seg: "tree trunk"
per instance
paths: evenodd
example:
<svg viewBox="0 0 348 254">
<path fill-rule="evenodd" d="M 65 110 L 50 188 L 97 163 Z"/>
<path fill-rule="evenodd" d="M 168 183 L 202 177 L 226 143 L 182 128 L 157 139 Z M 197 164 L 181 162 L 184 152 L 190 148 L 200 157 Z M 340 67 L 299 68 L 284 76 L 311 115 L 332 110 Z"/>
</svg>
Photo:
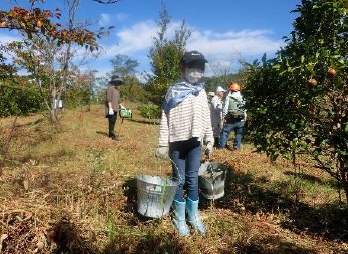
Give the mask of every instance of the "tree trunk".
<svg viewBox="0 0 348 254">
<path fill-rule="evenodd" d="M 347 205 L 348 203 L 348 172 L 346 167 L 345 169 L 345 158 L 343 157 L 339 157 L 338 159 L 339 173 L 340 171 L 341 181 L 342 187 L 345 193 Z"/>
<path fill-rule="evenodd" d="M 51 121 L 55 123 L 55 121 L 56 123 L 58 119 L 56 113 L 56 111 L 53 107 L 50 111 L 51 119 Z"/>
<path fill-rule="evenodd" d="M 342 187 L 345 193 L 346 201 L 348 204 L 348 184 L 347 180 L 343 181 L 342 182 Z"/>
</svg>

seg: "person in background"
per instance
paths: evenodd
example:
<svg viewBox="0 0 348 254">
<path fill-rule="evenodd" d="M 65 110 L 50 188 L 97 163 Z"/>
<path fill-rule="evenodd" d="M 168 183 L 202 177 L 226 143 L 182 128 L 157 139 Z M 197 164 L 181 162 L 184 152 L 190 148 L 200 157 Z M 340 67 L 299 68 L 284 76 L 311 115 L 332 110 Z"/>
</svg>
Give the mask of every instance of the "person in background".
<svg viewBox="0 0 348 254">
<path fill-rule="evenodd" d="M 58 110 L 63 111 L 63 102 L 62 98 L 63 94 L 61 91 L 62 91 L 61 88 L 57 87 L 59 88 L 54 88 L 52 91 L 52 95 L 55 99 L 54 100 L 54 104 L 53 106 L 54 110 Z M 58 101 L 58 97 L 60 98 Z"/>
<path fill-rule="evenodd" d="M 109 83 L 109 87 L 107 88 L 106 95 L 106 102 L 105 106 L 106 108 L 106 116 L 108 119 L 109 131 L 108 135 L 111 139 L 116 140 L 121 140 L 119 136 L 115 134 L 115 127 L 117 118 L 117 114 L 119 109 L 124 109 L 126 108 L 122 105 L 121 100 L 120 93 L 117 87 L 118 86 L 124 83 L 122 79 L 117 75 L 113 75 L 110 80 Z"/>
<path fill-rule="evenodd" d="M 186 211 L 188 223 L 202 235 L 206 233 L 205 227 L 199 216 L 198 209 L 199 198 L 198 189 L 198 172 L 200 167 L 200 163 L 202 148 L 202 144 L 206 144 L 205 154 L 210 155 L 213 150 L 213 135 L 211 126 L 210 113 L 206 92 L 203 85 L 200 81 L 204 73 L 206 60 L 202 54 L 196 51 L 185 52 L 180 61 L 180 68 L 183 74 L 183 78 L 168 88 L 162 107 L 162 111 L 159 134 L 159 144 L 155 156 L 159 158 L 168 158 L 168 153 L 172 164 L 173 181 L 174 180 L 179 182 L 174 198 L 172 206 L 174 212 L 173 223 L 180 236 L 186 236 L 190 234 L 189 228 L 186 222 Z M 184 197 L 184 187 L 186 195 Z"/>
<path fill-rule="evenodd" d="M 220 86 L 218 86 L 216 90 L 215 96 L 212 98 L 210 106 L 211 120 L 214 139 L 214 147 L 220 147 L 219 142 L 221 129 L 222 123 L 222 119 L 223 101 L 223 97 L 226 90 L 224 89 Z"/>
<path fill-rule="evenodd" d="M 61 100 L 58 101 L 56 98 L 54 101 L 54 109 L 58 109 L 57 108 L 60 110 L 63 110 L 63 101 Z"/>
<path fill-rule="evenodd" d="M 246 121 L 247 117 L 245 106 L 245 102 L 243 97 L 240 91 L 241 89 L 239 84 L 232 82 L 229 88 L 229 92 L 226 97 L 224 102 L 223 111 L 223 123 L 224 121 L 223 127 L 221 131 L 220 138 L 220 148 L 225 149 L 227 146 L 227 141 L 230 134 L 233 129 L 235 136 L 234 134 L 233 149 L 235 150 L 240 149 L 242 138 L 244 125 Z"/>
<path fill-rule="evenodd" d="M 207 97 L 208 97 L 208 101 L 210 104 L 212 99 L 215 95 L 215 93 L 214 92 L 208 92 Z"/>
</svg>

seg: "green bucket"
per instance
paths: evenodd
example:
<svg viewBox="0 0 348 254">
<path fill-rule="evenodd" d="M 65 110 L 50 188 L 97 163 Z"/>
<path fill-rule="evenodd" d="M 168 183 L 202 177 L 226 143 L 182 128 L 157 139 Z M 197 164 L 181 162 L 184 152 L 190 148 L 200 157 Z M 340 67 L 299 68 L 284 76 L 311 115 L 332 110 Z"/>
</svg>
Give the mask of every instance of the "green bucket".
<svg viewBox="0 0 348 254">
<path fill-rule="evenodd" d="M 123 118 L 132 118 L 132 110 L 130 109 L 120 109 L 119 112 L 120 117 Z"/>
</svg>

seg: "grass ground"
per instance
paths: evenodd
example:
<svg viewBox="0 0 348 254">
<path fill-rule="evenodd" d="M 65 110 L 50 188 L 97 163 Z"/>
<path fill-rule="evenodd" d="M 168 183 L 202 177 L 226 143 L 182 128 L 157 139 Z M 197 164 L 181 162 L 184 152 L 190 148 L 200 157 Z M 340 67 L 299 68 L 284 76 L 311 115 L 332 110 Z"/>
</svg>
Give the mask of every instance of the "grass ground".
<svg viewBox="0 0 348 254">
<path fill-rule="evenodd" d="M 171 176 L 171 169 L 169 161 L 157 159 L 153 156 L 157 145 L 158 123 L 140 117 L 136 104 L 126 103 L 133 111 L 133 119 L 118 120 L 116 130 L 122 137 L 122 141 L 112 141 L 107 136 L 107 121 L 104 117 L 104 108 L 100 105 L 92 106 L 90 111 L 83 109 L 62 112 L 60 124 L 51 125 L 42 114 L 25 117 L 0 119 L 1 174 L 0 179 L 0 253 L 171 253 L 348 253 L 348 214 L 345 204 L 340 203 L 335 183 L 325 173 L 317 171 L 304 162 L 295 168 L 284 159 L 272 164 L 264 155 L 254 153 L 253 145 L 245 144 L 239 151 L 216 150 L 212 156 L 211 161 L 223 163 L 228 167 L 225 183 L 224 196 L 220 199 L 213 201 L 200 197 L 200 213 L 208 231 L 207 235 L 201 236 L 194 233 L 189 237 L 178 237 L 171 223 L 170 215 L 159 219 L 150 219 L 137 214 L 137 192 L 135 175 L 140 174 Z"/>
</svg>

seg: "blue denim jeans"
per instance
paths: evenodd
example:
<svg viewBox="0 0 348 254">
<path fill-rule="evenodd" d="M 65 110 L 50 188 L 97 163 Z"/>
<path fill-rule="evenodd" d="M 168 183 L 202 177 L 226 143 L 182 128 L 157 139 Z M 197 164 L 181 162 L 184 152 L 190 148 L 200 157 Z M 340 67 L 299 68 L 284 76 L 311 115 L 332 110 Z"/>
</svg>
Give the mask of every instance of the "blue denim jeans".
<svg viewBox="0 0 348 254">
<path fill-rule="evenodd" d="M 179 185 L 175 194 L 174 199 L 183 203 L 184 199 L 184 189 L 185 189 L 187 197 L 194 201 L 198 200 L 198 172 L 200 167 L 201 149 L 201 144 L 196 137 L 191 139 L 184 141 L 173 142 L 169 144 L 169 156 L 172 161 L 173 180 L 179 181 Z"/>
<path fill-rule="evenodd" d="M 228 119 L 225 123 L 221 131 L 220 140 L 220 147 L 222 148 L 226 148 L 228 138 L 231 132 L 234 131 L 234 137 L 233 148 L 238 149 L 239 149 L 241 144 L 243 132 L 244 123 L 246 123 L 240 119 Z"/>
</svg>

